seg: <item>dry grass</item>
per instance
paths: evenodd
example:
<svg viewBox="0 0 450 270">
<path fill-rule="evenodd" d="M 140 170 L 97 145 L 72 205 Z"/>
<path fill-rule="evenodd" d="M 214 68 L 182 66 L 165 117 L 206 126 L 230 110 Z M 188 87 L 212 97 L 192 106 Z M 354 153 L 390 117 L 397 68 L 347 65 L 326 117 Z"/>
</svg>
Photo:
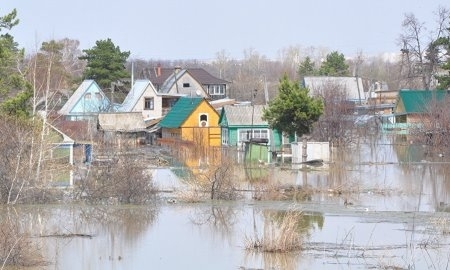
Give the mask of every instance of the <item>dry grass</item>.
<svg viewBox="0 0 450 270">
<path fill-rule="evenodd" d="M 253 191 L 252 198 L 256 200 L 283 200 L 306 201 L 311 200 L 314 190 L 310 188 L 301 186 L 287 185 L 282 185 L 271 183 L 261 183 L 257 184 L 253 184 Z"/>
<path fill-rule="evenodd" d="M 262 236 L 258 235 L 252 236 L 245 235 L 245 245 L 246 249 L 251 250 L 265 252 L 272 252 L 276 253 L 289 252 L 300 250 L 303 242 L 302 235 L 300 231 L 300 226 L 303 213 L 299 211 L 290 210 L 280 216 L 277 216 L 276 212 L 270 213 L 266 217 Z"/>
<path fill-rule="evenodd" d="M 435 230 L 439 233 L 443 235 L 450 235 L 450 221 L 448 218 L 442 217 L 437 217 L 432 219 L 431 220 L 431 224 L 434 229 Z"/>
</svg>

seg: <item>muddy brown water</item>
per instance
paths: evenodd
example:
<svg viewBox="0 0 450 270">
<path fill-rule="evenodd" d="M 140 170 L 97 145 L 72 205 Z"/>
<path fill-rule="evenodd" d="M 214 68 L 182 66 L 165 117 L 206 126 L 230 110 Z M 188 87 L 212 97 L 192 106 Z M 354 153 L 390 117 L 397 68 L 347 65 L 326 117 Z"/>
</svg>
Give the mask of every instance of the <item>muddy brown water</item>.
<svg viewBox="0 0 450 270">
<path fill-rule="evenodd" d="M 450 181 L 450 165 L 444 157 L 428 153 L 423 146 L 397 143 L 391 138 L 383 138 L 377 144 L 365 143 L 338 153 L 333 152 L 333 161 L 321 168 L 313 168 L 304 172 L 296 167 L 268 169 L 268 174 L 279 183 L 304 187 L 314 191 L 308 198 L 300 200 L 270 201 L 257 201 L 246 198 L 235 201 L 222 201 L 188 204 L 179 202 L 170 204 L 164 196 L 157 204 L 143 206 L 108 206 L 58 205 L 2 207 L 0 215 L 3 219 L 19 219 L 22 227 L 31 231 L 34 237 L 43 247 L 42 251 L 51 264 L 42 269 L 286 269 L 448 269 L 450 264 Z M 255 236 L 262 237 L 266 234 L 277 230 L 277 214 L 288 210 L 298 210 L 304 213 L 302 227 L 299 231 L 302 237 L 302 248 L 294 252 L 282 253 L 259 252 L 246 249 L 250 239 Z M 155 170 L 154 181 L 164 190 L 179 189 L 179 179 L 171 168 Z M 40 237 L 44 235 L 63 235 L 72 233 L 88 235 L 93 237 Z"/>
</svg>

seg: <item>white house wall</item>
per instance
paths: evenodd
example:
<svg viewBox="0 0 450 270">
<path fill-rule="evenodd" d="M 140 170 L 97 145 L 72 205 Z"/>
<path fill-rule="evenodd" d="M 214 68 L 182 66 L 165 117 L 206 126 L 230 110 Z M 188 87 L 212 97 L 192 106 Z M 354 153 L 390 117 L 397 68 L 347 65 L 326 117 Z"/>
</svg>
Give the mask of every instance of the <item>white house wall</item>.
<svg viewBox="0 0 450 270">
<path fill-rule="evenodd" d="M 162 117 L 162 97 L 156 94 L 154 90 L 150 87 L 147 87 L 143 94 L 141 96 L 132 110 L 132 112 L 142 112 L 142 115 L 144 119 L 153 118 L 158 118 Z M 145 98 L 153 98 L 154 100 L 154 109 L 152 110 L 146 110 L 145 107 Z"/>
<path fill-rule="evenodd" d="M 201 98 L 202 97 L 207 97 L 207 95 L 201 84 L 191 76 L 189 74 L 185 73 L 186 74 L 182 74 L 180 78 L 177 78 L 177 83 L 175 83 L 172 87 L 169 92 L 171 94 L 184 94 L 188 96 L 198 96 L 197 93 L 200 93 Z M 182 85 L 187 85 L 185 84 L 189 84 L 189 87 L 185 87 Z M 178 87 L 178 92 L 177 90 Z"/>
</svg>

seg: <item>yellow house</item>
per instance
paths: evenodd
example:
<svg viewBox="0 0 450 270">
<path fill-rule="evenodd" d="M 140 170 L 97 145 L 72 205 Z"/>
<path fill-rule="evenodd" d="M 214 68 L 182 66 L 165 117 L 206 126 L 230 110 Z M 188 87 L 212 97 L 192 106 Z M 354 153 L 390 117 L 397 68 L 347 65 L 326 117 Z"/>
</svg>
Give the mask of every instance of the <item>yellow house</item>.
<svg viewBox="0 0 450 270">
<path fill-rule="evenodd" d="M 180 141 L 188 143 L 192 143 L 195 147 L 202 148 L 202 147 L 221 146 L 221 139 L 220 128 L 218 124 L 219 120 L 219 114 L 210 104 L 207 100 L 201 97 L 181 97 L 159 124 L 162 130 L 162 141 L 170 142 L 173 141 Z"/>
</svg>

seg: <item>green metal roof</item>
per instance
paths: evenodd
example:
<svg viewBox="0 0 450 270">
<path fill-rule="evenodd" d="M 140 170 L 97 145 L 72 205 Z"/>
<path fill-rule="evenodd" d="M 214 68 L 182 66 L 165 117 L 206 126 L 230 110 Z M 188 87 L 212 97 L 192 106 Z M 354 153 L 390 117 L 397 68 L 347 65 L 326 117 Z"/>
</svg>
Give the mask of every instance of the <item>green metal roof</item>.
<svg viewBox="0 0 450 270">
<path fill-rule="evenodd" d="M 399 91 L 399 102 L 403 103 L 405 113 L 421 113 L 426 111 L 427 107 L 432 100 L 440 101 L 444 99 L 447 93 L 446 91 L 436 90 L 415 90 L 403 89 Z"/>
<path fill-rule="evenodd" d="M 175 104 L 168 113 L 162 120 L 159 124 L 160 127 L 167 128 L 179 128 L 192 112 L 196 109 L 198 105 L 202 102 L 203 98 L 199 97 L 181 97 Z"/>
</svg>

